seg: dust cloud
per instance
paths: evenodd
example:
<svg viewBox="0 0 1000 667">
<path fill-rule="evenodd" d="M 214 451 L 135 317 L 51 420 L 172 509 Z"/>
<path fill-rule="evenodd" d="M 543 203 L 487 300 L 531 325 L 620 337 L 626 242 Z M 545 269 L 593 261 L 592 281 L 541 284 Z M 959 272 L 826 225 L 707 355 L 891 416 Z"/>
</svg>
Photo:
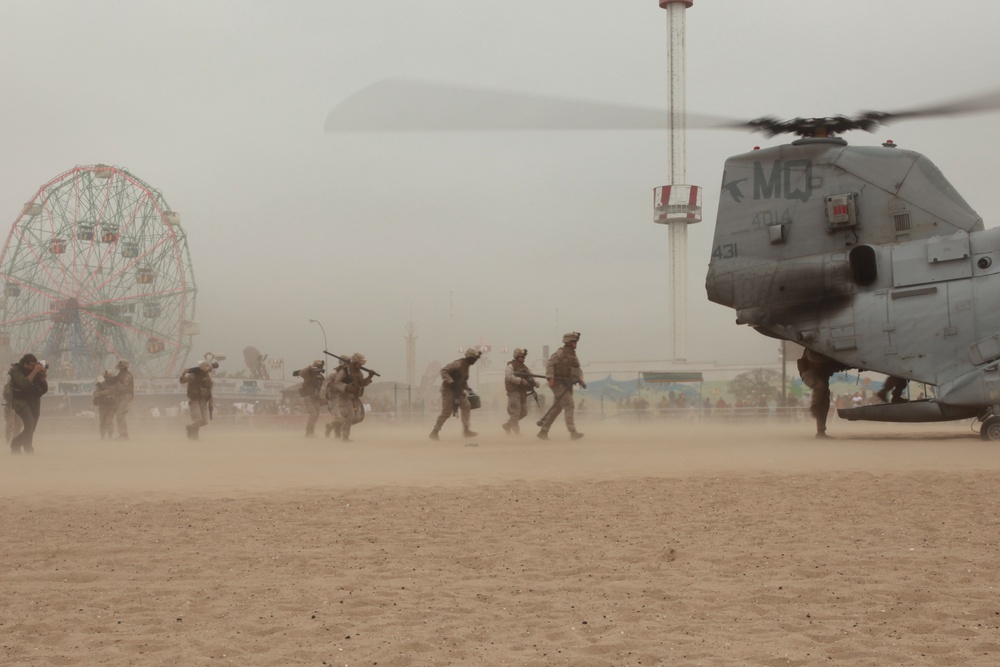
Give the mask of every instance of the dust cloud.
<svg viewBox="0 0 1000 667">
<path fill-rule="evenodd" d="M 561 481 L 751 473 L 816 473 L 842 471 L 983 470 L 1000 466 L 1000 446 L 982 442 L 967 421 L 943 424 L 878 424 L 832 420 L 829 441 L 816 441 L 810 420 L 772 421 L 653 420 L 649 421 L 577 421 L 586 438 L 571 442 L 560 419 L 552 428 L 550 441 L 537 440 L 531 416 L 522 422 L 523 436 L 508 436 L 500 429 L 500 414 L 474 414 L 475 438 L 463 438 L 457 418 L 446 422 L 439 443 L 427 439 L 431 422 L 392 424 L 369 420 L 355 427 L 351 443 L 322 437 L 322 419 L 315 438 L 304 438 L 301 417 L 252 427 L 243 422 L 216 421 L 202 430 L 201 441 L 186 440 L 182 420 L 134 424 L 131 441 L 100 441 L 95 434 L 42 420 L 33 457 L 12 457 L 0 470 L 0 482 L 8 495 L 55 494 L 151 493 L 208 496 L 262 493 L 296 489 L 497 484 L 515 481 Z"/>
</svg>

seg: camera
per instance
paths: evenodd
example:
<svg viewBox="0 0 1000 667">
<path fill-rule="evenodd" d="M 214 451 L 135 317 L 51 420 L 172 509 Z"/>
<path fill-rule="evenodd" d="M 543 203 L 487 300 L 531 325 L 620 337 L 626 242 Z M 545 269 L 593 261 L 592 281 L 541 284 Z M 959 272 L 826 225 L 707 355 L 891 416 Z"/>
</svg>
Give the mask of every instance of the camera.
<svg viewBox="0 0 1000 667">
<path fill-rule="evenodd" d="M 48 370 L 49 366 L 46 360 L 38 360 L 38 364 L 42 365 L 44 370 Z"/>
<path fill-rule="evenodd" d="M 186 373 L 193 373 L 201 370 L 199 366 L 197 366 L 186 369 Z M 219 363 L 212 360 L 211 365 L 213 369 L 219 369 Z"/>
</svg>

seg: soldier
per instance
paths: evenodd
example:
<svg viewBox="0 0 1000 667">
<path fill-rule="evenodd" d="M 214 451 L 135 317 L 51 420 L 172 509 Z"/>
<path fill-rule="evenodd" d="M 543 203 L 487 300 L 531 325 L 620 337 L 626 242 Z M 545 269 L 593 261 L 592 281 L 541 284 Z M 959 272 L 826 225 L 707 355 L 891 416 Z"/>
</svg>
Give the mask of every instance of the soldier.
<svg viewBox="0 0 1000 667">
<path fill-rule="evenodd" d="M 118 370 L 114 385 L 115 395 L 115 405 L 113 413 L 115 417 L 118 431 L 118 440 L 129 440 L 128 426 L 126 418 L 134 397 L 134 378 L 129 369 L 129 362 L 121 359 L 116 366 Z"/>
<path fill-rule="evenodd" d="M 8 443 L 22 430 L 23 425 L 19 417 L 13 408 L 13 402 L 11 384 L 9 377 L 3 388 L 4 413 L 5 417 L 5 438 Z"/>
<path fill-rule="evenodd" d="M 363 376 L 362 366 L 367 362 L 366 358 L 360 353 L 356 353 L 347 358 L 350 362 L 341 364 L 333 375 L 330 385 L 330 389 L 335 397 L 334 420 L 326 425 L 326 432 L 327 438 L 331 430 L 344 441 L 350 441 L 351 426 L 365 420 L 365 409 L 361 399 L 365 387 L 371 384 L 374 372 L 369 369 L 367 377 Z"/>
<path fill-rule="evenodd" d="M 797 362 L 799 372 L 804 384 L 810 388 L 812 393 L 810 407 L 810 412 L 815 419 L 817 431 L 815 438 L 827 438 L 826 424 L 830 408 L 830 396 L 829 381 L 833 374 L 846 369 L 847 367 L 830 358 L 806 348 L 802 356 Z"/>
<path fill-rule="evenodd" d="M 440 374 L 442 378 L 441 394 L 442 398 L 442 410 L 429 437 L 434 440 L 439 440 L 439 432 L 445 421 L 456 412 L 460 412 L 464 437 L 473 437 L 478 434 L 470 429 L 471 405 L 467 396 L 469 372 L 469 367 L 476 363 L 482 354 L 479 350 L 468 348 L 465 352 L 463 357 L 452 362 L 441 368 Z"/>
<path fill-rule="evenodd" d="M 515 348 L 512 360 L 508 362 L 505 372 L 505 387 L 508 399 L 507 412 L 510 419 L 501 426 L 506 433 L 520 435 L 519 426 L 519 421 L 528 414 L 528 394 L 534 394 L 534 389 L 541 385 L 530 376 L 530 371 L 525 363 L 527 350 L 522 348 Z"/>
<path fill-rule="evenodd" d="M 907 389 L 908 383 L 906 379 L 895 376 L 889 376 L 885 381 L 882 388 L 876 394 L 879 399 L 884 403 L 890 401 L 889 396 L 891 392 L 891 403 L 896 403 L 907 402 L 902 396 L 903 391 Z"/>
<path fill-rule="evenodd" d="M 335 425 L 339 422 L 338 399 L 338 395 L 334 390 L 334 381 L 338 372 L 347 365 L 345 361 L 350 359 L 350 355 L 344 354 L 336 357 L 340 363 L 328 374 L 321 390 L 321 398 L 326 402 L 327 408 L 332 417 L 331 421 L 325 423 L 325 436 L 329 437 L 330 432 L 334 430 Z"/>
<path fill-rule="evenodd" d="M 199 429 L 208 424 L 213 406 L 212 388 L 213 382 L 210 373 L 213 367 L 209 361 L 205 360 L 199 362 L 197 367 L 186 369 L 180 377 L 180 383 L 187 384 L 187 393 L 192 423 L 186 426 L 188 439 L 199 440 Z"/>
<path fill-rule="evenodd" d="M 562 337 L 563 346 L 550 355 L 546 369 L 546 376 L 554 397 L 553 405 L 542 419 L 541 429 L 537 435 L 540 439 L 548 439 L 548 432 L 560 412 L 564 412 L 566 425 L 573 440 L 581 438 L 585 435 L 576 430 L 574 419 L 575 405 L 573 395 L 573 385 L 579 383 L 582 388 L 586 388 L 580 363 L 575 350 L 580 337 L 580 332 L 569 332 Z"/>
<path fill-rule="evenodd" d="M 107 438 L 112 439 L 114 428 L 113 420 L 115 415 L 118 398 L 117 378 L 108 371 L 104 371 L 103 376 L 99 377 L 93 393 L 93 401 L 98 410 L 99 426 L 99 432 L 101 439 Z"/>
<path fill-rule="evenodd" d="M 9 372 L 11 388 L 12 408 L 23 423 L 23 429 L 10 442 L 12 454 L 33 453 L 33 437 L 40 415 L 40 398 L 48 391 L 45 366 L 31 353 L 24 355 L 19 361 L 11 365 Z"/>
<path fill-rule="evenodd" d="M 307 416 L 305 432 L 305 437 L 314 437 L 315 424 L 318 420 L 320 407 L 323 402 L 321 392 L 324 382 L 324 360 L 316 360 L 310 365 L 294 373 L 303 381 L 298 392 L 302 398 Z"/>
</svg>

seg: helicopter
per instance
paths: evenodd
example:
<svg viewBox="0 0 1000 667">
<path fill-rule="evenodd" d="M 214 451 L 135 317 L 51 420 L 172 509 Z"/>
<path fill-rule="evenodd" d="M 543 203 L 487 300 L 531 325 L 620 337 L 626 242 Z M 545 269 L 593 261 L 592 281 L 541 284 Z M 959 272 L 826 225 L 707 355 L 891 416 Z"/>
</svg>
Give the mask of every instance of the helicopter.
<svg viewBox="0 0 1000 667">
<path fill-rule="evenodd" d="M 769 135 L 796 134 L 791 143 L 733 156 L 726 161 L 706 285 L 709 300 L 736 310 L 737 321 L 771 337 L 794 342 L 845 366 L 935 386 L 935 398 L 844 408 L 837 414 L 847 420 L 898 422 L 935 422 L 973 418 L 981 422 L 980 435 L 984 440 L 1000 440 L 1000 314 L 995 305 L 1000 297 L 1000 229 L 984 229 L 983 221 L 927 157 L 887 141 L 880 146 L 851 146 L 839 135 L 850 130 L 870 130 L 898 119 L 989 110 L 998 104 L 998 94 L 992 93 L 954 103 L 895 113 L 865 112 L 854 117 L 798 118 L 786 122 L 764 117 L 747 125 Z"/>
<path fill-rule="evenodd" d="M 1000 228 L 986 230 L 982 219 L 927 157 L 888 141 L 880 146 L 852 146 L 840 135 L 855 130 L 868 131 L 904 119 L 1000 110 L 999 91 L 932 106 L 893 112 L 866 111 L 857 115 L 781 120 L 767 117 L 744 121 L 689 115 L 687 128 L 749 129 L 770 136 L 794 134 L 792 142 L 729 157 L 725 162 L 706 287 L 709 300 L 735 310 L 737 322 L 770 337 L 793 342 L 849 368 L 871 371 L 935 387 L 934 398 L 839 409 L 838 414 L 848 420 L 896 422 L 935 422 L 975 418 L 983 440 L 1000 440 L 1000 289 Z M 332 111 L 326 121 L 327 132 L 502 129 L 666 128 L 664 111 L 401 80 L 386 80 L 357 93 Z"/>
</svg>

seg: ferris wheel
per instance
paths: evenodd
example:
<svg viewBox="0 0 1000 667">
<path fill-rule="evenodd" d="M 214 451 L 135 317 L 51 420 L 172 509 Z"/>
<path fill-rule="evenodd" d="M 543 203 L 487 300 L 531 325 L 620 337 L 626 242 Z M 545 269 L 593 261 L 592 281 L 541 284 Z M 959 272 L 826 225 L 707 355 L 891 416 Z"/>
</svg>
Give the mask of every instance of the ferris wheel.
<svg viewBox="0 0 1000 667">
<path fill-rule="evenodd" d="M 43 185 L 25 206 L 12 227 L 0 256 L 0 351 L 10 362 L 28 351 L 49 362 L 51 376 L 58 378 L 92 378 L 121 360 L 127 360 L 138 377 L 166 377 L 178 374 L 185 363 L 198 325 L 194 320 L 196 288 L 186 237 L 178 214 L 171 211 L 160 193 L 124 169 L 104 165 L 76 166 Z"/>
</svg>

